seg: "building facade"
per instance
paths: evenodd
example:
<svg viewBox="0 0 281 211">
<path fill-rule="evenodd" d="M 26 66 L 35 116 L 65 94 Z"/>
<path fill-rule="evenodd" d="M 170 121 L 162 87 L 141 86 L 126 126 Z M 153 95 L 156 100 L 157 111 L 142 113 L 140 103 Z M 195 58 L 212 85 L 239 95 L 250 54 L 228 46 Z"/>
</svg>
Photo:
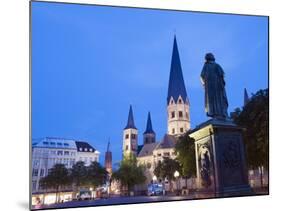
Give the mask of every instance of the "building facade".
<svg viewBox="0 0 281 211">
<path fill-rule="evenodd" d="M 83 161 L 87 167 L 93 161 L 99 162 L 99 158 L 100 152 L 93 148 L 89 143 L 82 141 L 70 140 L 72 139 L 54 138 L 46 137 L 36 141 L 39 141 L 32 144 L 32 195 L 35 197 L 41 197 L 44 190 L 40 185 L 40 179 L 48 175 L 51 168 L 56 164 L 64 164 L 66 168 L 70 169 L 75 163 L 79 161 Z M 71 197 L 71 191 L 73 190 L 68 190 L 68 194 L 64 197 Z M 48 196 L 45 200 L 48 202 Z M 49 200 L 52 201 L 52 199 Z"/>
</svg>

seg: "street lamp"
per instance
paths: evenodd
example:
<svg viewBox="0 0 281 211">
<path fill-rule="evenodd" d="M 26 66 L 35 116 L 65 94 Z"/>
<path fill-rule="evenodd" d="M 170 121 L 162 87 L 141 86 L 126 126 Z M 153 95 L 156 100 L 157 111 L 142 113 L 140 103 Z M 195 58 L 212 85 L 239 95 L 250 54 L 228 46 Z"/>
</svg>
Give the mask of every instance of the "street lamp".
<svg viewBox="0 0 281 211">
<path fill-rule="evenodd" d="M 178 185 L 179 180 L 178 182 L 179 172 L 177 171 L 174 172 L 174 177 L 176 178 L 177 190 L 177 195 L 179 195 L 179 183 Z"/>
<path fill-rule="evenodd" d="M 155 174 L 152 179 L 153 181 L 154 184 L 157 180 L 157 178 Z"/>
<path fill-rule="evenodd" d="M 93 188 L 91 186 L 90 189 L 89 189 L 91 193 L 91 199 L 93 199 Z"/>
</svg>

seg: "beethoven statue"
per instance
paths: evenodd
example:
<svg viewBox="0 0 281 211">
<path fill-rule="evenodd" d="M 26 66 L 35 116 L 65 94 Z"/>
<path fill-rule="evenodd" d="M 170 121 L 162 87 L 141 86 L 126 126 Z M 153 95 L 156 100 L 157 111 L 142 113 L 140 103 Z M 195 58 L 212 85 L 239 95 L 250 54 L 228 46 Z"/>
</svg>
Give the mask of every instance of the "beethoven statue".
<svg viewBox="0 0 281 211">
<path fill-rule="evenodd" d="M 211 53 L 207 53 L 205 57 L 205 63 L 203 69 L 201 73 L 201 80 L 203 84 L 205 91 L 205 110 L 207 114 L 207 116 L 220 119 L 225 119 L 228 117 L 227 110 L 228 106 L 228 102 L 225 90 L 224 72 L 220 65 L 215 62 L 215 59 L 213 54 Z"/>
</svg>

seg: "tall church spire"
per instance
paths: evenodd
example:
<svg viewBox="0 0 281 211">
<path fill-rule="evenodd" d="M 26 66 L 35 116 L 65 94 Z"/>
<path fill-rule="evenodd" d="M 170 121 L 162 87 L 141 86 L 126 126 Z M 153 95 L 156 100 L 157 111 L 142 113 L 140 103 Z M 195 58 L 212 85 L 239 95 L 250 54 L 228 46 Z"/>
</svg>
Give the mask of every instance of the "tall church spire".
<svg viewBox="0 0 281 211">
<path fill-rule="evenodd" d="M 169 135 L 178 136 L 183 134 L 190 129 L 190 120 L 189 101 L 188 99 L 184 81 L 178 49 L 176 37 L 175 35 L 174 39 L 172 57 L 169 80 L 168 92 L 167 101 L 167 115 L 168 119 L 167 120 L 168 126 L 167 131 Z"/>
<path fill-rule="evenodd" d="M 129 113 L 128 118 L 127 124 L 125 128 L 123 129 L 130 129 L 128 128 L 137 129 L 136 126 L 135 128 L 133 113 L 132 106 L 130 105 Z"/>
<path fill-rule="evenodd" d="M 176 101 L 177 101 L 180 95 L 182 97 L 183 101 L 188 101 L 185 85 L 183 77 L 180 59 L 178 49 L 177 43 L 176 36 L 174 36 L 173 50 L 172 54 L 172 58 L 170 70 L 169 85 L 168 90 L 167 103 L 168 105 L 172 96 L 175 102 Z"/>
<path fill-rule="evenodd" d="M 249 98 L 246 88 L 244 88 L 244 106 L 248 103 L 250 99 Z"/>
</svg>

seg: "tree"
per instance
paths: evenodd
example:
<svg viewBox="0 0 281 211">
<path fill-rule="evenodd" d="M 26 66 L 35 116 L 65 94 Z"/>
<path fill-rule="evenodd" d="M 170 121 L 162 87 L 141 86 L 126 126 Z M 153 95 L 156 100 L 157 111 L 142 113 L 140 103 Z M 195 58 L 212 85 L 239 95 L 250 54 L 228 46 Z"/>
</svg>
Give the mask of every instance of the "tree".
<svg viewBox="0 0 281 211">
<path fill-rule="evenodd" d="M 71 173 L 71 178 L 74 186 L 73 197 L 76 197 L 76 195 L 79 190 L 82 186 L 87 185 L 87 167 L 86 167 L 84 162 L 80 161 L 78 161 L 72 166 Z"/>
<path fill-rule="evenodd" d="M 71 184 L 71 181 L 69 173 L 67 169 L 64 165 L 65 164 L 56 164 L 52 169 L 51 167 L 49 174 L 45 177 L 41 178 L 40 183 L 41 186 L 46 189 L 50 188 L 54 188 L 56 192 L 56 203 L 58 200 L 58 192 L 60 191 L 62 187 Z"/>
<path fill-rule="evenodd" d="M 247 163 L 249 167 L 254 169 L 263 167 L 268 169 L 269 147 L 269 102 L 268 89 L 263 89 L 265 90 L 260 90 L 250 98 L 252 99 L 243 107 L 243 109 L 234 119 L 235 122 L 246 129 L 244 133 L 244 138 L 246 153 Z M 263 176 L 261 171 L 261 184 L 263 187 Z"/>
<path fill-rule="evenodd" d="M 101 166 L 98 162 L 94 161 L 96 162 L 92 162 L 91 165 L 87 167 L 87 175 L 86 182 L 89 186 L 93 186 L 95 188 L 105 183 L 108 173 L 105 168 Z"/>
<path fill-rule="evenodd" d="M 154 170 L 154 173 L 157 177 L 162 179 L 163 180 L 167 179 L 169 182 L 170 186 L 170 190 L 172 189 L 172 185 L 171 181 L 175 179 L 174 175 L 175 171 L 179 171 L 180 173 L 180 166 L 179 162 L 173 159 L 167 157 L 163 157 L 165 158 L 161 161 L 160 160 Z"/>
<path fill-rule="evenodd" d="M 127 156 L 121 161 L 119 169 L 112 174 L 112 179 L 114 179 L 120 182 L 123 187 L 127 188 L 128 191 L 132 191 L 132 188 L 135 186 L 133 185 L 141 184 L 145 182 L 146 178 L 144 174 L 144 168 L 146 168 L 142 165 L 137 165 L 137 161 L 135 156 L 131 154 Z"/>
<path fill-rule="evenodd" d="M 187 186 L 187 179 L 192 177 L 196 176 L 196 165 L 195 146 L 194 139 L 190 137 L 188 133 L 186 133 L 182 136 L 180 136 L 175 146 L 175 151 L 177 155 L 176 159 L 179 163 L 181 168 L 180 167 L 180 172 L 182 176 L 186 179 L 186 188 Z"/>
</svg>

